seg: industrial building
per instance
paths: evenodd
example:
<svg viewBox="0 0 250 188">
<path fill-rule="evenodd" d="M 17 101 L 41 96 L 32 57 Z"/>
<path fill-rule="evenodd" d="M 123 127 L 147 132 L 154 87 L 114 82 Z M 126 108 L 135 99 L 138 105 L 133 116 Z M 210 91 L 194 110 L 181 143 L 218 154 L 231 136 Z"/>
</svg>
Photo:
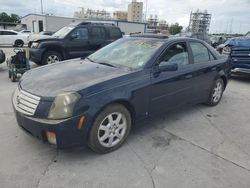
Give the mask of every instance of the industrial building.
<svg viewBox="0 0 250 188">
<path fill-rule="evenodd" d="M 128 21 L 135 22 L 142 22 L 143 16 L 143 2 L 137 2 L 136 0 L 132 0 L 132 1 L 128 6 Z"/>
<path fill-rule="evenodd" d="M 89 9 L 89 8 L 87 9 L 81 8 L 81 10 L 74 13 L 74 17 L 76 18 L 85 19 L 100 19 L 104 20 L 111 19 L 111 14 L 105 10 L 97 10 Z"/>
<path fill-rule="evenodd" d="M 191 12 L 190 14 L 190 18 L 188 30 L 189 32 L 198 33 L 208 33 L 209 31 L 210 24 L 211 18 L 211 14 L 208 13 L 207 10 L 203 11 L 203 12 L 198 9 L 196 12 Z"/>
<path fill-rule="evenodd" d="M 29 14 L 21 18 L 21 24 L 25 25 L 27 30 L 29 30 L 36 33 L 43 31 L 54 31 L 54 32 L 70 24 L 75 22 L 88 21 L 102 23 L 112 24 L 118 26 L 125 35 L 128 35 L 132 33 L 145 33 L 147 28 L 146 26 L 147 24 L 145 23 L 131 22 L 119 20 L 95 20 L 74 18 L 62 17 L 46 15 L 33 14 Z"/>
<path fill-rule="evenodd" d="M 127 21 L 128 13 L 129 12 L 123 11 L 116 11 L 114 12 L 113 13 L 113 18 L 114 20 L 118 20 Z"/>
</svg>

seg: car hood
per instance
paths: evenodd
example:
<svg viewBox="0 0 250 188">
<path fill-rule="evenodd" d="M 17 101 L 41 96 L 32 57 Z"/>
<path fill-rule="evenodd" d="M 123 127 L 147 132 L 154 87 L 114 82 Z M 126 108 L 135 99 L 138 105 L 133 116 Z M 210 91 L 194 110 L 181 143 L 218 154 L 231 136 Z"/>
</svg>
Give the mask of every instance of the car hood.
<svg viewBox="0 0 250 188">
<path fill-rule="evenodd" d="M 38 96 L 47 98 L 54 97 L 64 92 L 75 91 L 80 91 L 90 86 L 124 75 L 129 73 L 130 71 L 121 68 L 117 68 L 99 64 L 91 62 L 87 60 L 78 59 L 74 59 L 54 64 L 36 68 L 25 73 L 22 78 L 20 82 L 20 87 L 24 90 Z"/>
<path fill-rule="evenodd" d="M 50 39 L 54 37 L 47 35 L 35 34 L 33 34 L 29 36 L 29 41 L 34 41 L 35 42 L 40 41 L 44 39 Z"/>
</svg>

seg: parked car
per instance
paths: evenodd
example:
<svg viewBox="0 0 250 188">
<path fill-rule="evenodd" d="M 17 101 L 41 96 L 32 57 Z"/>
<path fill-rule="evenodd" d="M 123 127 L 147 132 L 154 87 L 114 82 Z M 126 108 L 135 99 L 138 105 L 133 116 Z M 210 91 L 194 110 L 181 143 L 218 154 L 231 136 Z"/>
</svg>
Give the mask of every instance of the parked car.
<svg viewBox="0 0 250 188">
<path fill-rule="evenodd" d="M 6 58 L 6 56 L 2 49 L 0 49 L 0 64 L 4 62 L 5 62 Z"/>
<path fill-rule="evenodd" d="M 32 31 L 28 30 L 21 30 L 20 33 L 28 34 L 32 34 Z"/>
<path fill-rule="evenodd" d="M 36 41 L 49 38 L 53 38 L 51 36 L 56 32 L 46 31 L 41 31 L 43 32 L 39 32 L 38 34 L 30 34 L 28 38 L 28 47 L 30 48 L 33 42 Z"/>
<path fill-rule="evenodd" d="M 54 34 L 56 32 L 50 31 L 43 31 L 38 34 L 42 35 L 46 35 L 50 36 Z"/>
<path fill-rule="evenodd" d="M 120 38 L 122 38 L 122 34 L 119 28 L 115 26 L 88 22 L 81 22 L 83 23 L 72 24 L 69 26 L 65 27 L 58 31 L 50 37 L 44 39 L 40 39 L 32 42 L 30 50 L 30 59 L 36 63 L 42 65 L 54 63 L 59 61 L 68 59 L 81 57 L 85 57 L 89 55 L 104 46 Z"/>
<path fill-rule="evenodd" d="M 213 36 L 210 38 L 211 44 L 214 48 L 215 48 L 220 45 L 226 42 L 227 40 L 227 38 L 223 36 Z"/>
<path fill-rule="evenodd" d="M 188 32 L 184 33 L 179 33 L 174 36 L 177 37 L 188 37 L 197 39 L 202 40 L 206 42 L 211 45 L 212 44 L 210 39 L 208 35 L 205 33 L 197 33 Z"/>
<path fill-rule="evenodd" d="M 27 44 L 28 40 L 28 34 L 20 33 L 16 31 L 10 30 L 6 30 L 0 29 L 0 45 L 10 45 L 14 46 L 21 47 L 25 44 Z"/>
<path fill-rule="evenodd" d="M 133 124 L 139 121 L 168 111 L 181 106 L 199 103 L 205 103 L 211 106 L 217 105 L 220 101 L 227 84 L 231 65 L 211 47 L 206 43 L 197 39 L 185 38 L 174 38 L 168 39 L 153 37 L 136 36 L 120 39 L 101 49 L 84 59 L 74 59 L 34 69 L 24 74 L 12 98 L 15 114 L 19 126 L 34 136 L 48 143 L 53 144 L 61 148 L 83 145 L 87 145 L 96 152 L 103 153 L 111 152 L 120 147 L 127 137 Z"/>
<path fill-rule="evenodd" d="M 250 38 L 248 37 L 236 37 L 238 38 L 233 38 L 228 44 L 227 43 L 223 49 L 222 54 L 228 55 L 231 60 L 232 66 L 232 72 L 237 72 L 250 73 Z"/>
</svg>

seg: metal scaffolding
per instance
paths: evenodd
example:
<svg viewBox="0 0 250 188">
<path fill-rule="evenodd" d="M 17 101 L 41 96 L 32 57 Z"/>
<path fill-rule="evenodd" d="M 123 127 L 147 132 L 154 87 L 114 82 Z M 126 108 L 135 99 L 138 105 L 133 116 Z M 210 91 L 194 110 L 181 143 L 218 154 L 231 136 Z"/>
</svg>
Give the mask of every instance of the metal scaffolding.
<svg viewBox="0 0 250 188">
<path fill-rule="evenodd" d="M 189 32 L 198 33 L 208 33 L 210 25 L 211 18 L 211 14 L 208 14 L 207 10 L 206 10 L 203 12 L 198 9 L 196 12 L 191 12 L 190 14 L 190 18 L 188 30 Z"/>
</svg>

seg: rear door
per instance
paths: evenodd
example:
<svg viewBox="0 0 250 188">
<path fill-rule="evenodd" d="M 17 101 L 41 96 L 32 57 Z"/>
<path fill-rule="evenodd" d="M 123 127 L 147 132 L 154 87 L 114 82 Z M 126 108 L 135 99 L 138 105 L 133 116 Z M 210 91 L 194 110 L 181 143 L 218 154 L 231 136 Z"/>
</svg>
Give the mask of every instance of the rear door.
<svg viewBox="0 0 250 188">
<path fill-rule="evenodd" d="M 94 52 L 99 49 L 106 45 L 105 43 L 106 39 L 106 32 L 103 26 L 94 26 L 90 28 L 90 42 L 89 40 L 91 51 Z"/>
<path fill-rule="evenodd" d="M 203 42 L 195 41 L 189 41 L 189 45 L 192 53 L 192 59 L 193 67 L 194 75 L 193 73 L 194 79 L 194 99 L 198 102 L 204 102 L 204 100 L 206 100 L 210 93 L 211 88 L 215 79 L 218 74 L 218 70 L 219 70 L 221 65 L 221 61 L 216 59 L 214 56 L 207 47 L 207 46 L 202 43 Z"/>
<path fill-rule="evenodd" d="M 119 28 L 117 27 L 107 27 L 106 30 L 107 30 L 107 34 L 108 38 L 107 37 L 106 44 L 107 44 L 111 43 L 120 38 L 122 38 L 122 34 Z"/>
<path fill-rule="evenodd" d="M 155 66 L 158 64 L 161 66 L 165 64 L 169 64 L 174 63 L 178 65 L 178 71 L 162 72 L 158 74 L 152 73 L 152 82 L 150 112 L 152 114 L 161 113 L 159 112 L 178 107 L 189 103 L 192 101 L 193 91 L 193 73 L 192 64 L 190 64 L 190 58 L 189 51 L 186 41 L 181 41 L 183 42 L 179 42 L 171 44 L 160 57 Z"/>
<path fill-rule="evenodd" d="M 91 52 L 89 42 L 89 33 L 88 28 L 82 27 L 84 28 L 77 28 L 72 31 L 65 39 L 66 51 L 70 59 L 71 58 L 84 57 L 88 56 Z"/>
</svg>

